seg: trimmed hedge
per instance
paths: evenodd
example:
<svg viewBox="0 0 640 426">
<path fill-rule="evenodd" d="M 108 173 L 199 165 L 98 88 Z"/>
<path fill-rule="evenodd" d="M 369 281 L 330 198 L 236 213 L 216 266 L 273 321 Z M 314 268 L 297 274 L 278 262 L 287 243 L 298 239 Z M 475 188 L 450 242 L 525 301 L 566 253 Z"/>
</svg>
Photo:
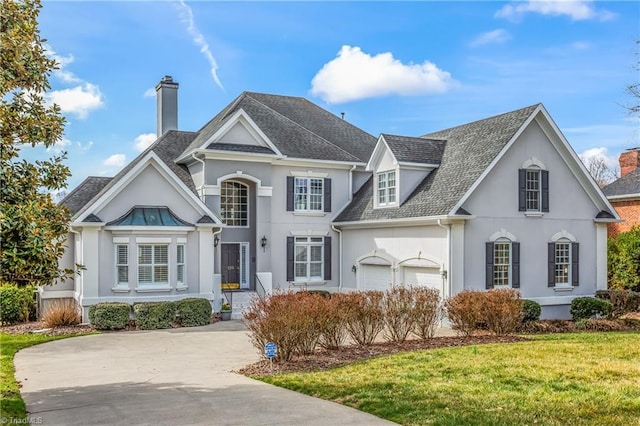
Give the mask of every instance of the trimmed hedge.
<svg viewBox="0 0 640 426">
<path fill-rule="evenodd" d="M 8 283 L 0 283 L 0 324 L 11 324 L 29 321 L 29 319 L 35 319 L 36 304 L 35 297 L 35 286 L 18 287 L 14 284 Z"/>
<path fill-rule="evenodd" d="M 101 303 L 93 305 L 89 308 L 89 321 L 96 329 L 103 330 L 112 330 L 123 329 L 128 325 L 131 307 L 128 304 L 115 302 L 116 303 Z"/>
<path fill-rule="evenodd" d="M 536 321 L 540 320 L 541 312 L 541 305 L 536 302 L 531 300 L 523 299 L 522 302 L 523 312 L 523 316 L 522 321 L 525 322 L 532 321 Z"/>
<path fill-rule="evenodd" d="M 592 297 L 578 297 L 571 302 L 570 313 L 574 321 L 578 321 L 584 319 L 589 319 L 596 316 L 607 316 L 611 313 L 613 305 L 610 302 Z"/>
<path fill-rule="evenodd" d="M 147 330 L 172 328 L 176 315 L 176 304 L 173 302 L 166 301 L 162 302 L 145 302 L 135 303 L 133 307 L 136 319 L 136 324 L 138 328 Z"/>
<path fill-rule="evenodd" d="M 182 326 L 187 327 L 201 326 L 210 324 L 211 320 L 212 310 L 211 304 L 207 299 L 201 298 L 188 298 L 176 302 L 176 313 L 179 321 Z"/>
</svg>

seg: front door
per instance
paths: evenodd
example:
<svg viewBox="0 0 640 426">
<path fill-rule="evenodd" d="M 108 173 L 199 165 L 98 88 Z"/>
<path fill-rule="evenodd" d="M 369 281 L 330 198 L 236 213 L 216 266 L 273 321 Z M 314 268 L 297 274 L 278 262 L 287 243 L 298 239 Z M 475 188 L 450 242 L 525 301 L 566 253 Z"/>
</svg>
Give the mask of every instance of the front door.
<svg viewBox="0 0 640 426">
<path fill-rule="evenodd" d="M 240 244 L 229 244 L 221 243 L 221 270 L 222 280 L 221 285 L 223 290 L 236 289 L 240 289 Z"/>
</svg>

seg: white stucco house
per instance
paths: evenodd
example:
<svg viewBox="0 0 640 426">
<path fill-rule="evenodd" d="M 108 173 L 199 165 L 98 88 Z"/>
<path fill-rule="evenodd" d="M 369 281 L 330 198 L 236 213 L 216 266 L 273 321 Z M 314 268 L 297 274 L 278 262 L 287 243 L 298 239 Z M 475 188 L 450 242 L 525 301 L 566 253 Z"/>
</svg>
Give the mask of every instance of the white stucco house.
<svg viewBox="0 0 640 426">
<path fill-rule="evenodd" d="M 196 132 L 178 131 L 177 84 L 167 76 L 158 85 L 158 139 L 113 178 L 88 177 L 62 201 L 73 214 L 63 266 L 85 265 L 76 279 L 48 286 L 41 295 L 45 299 L 68 297 L 76 299 L 86 315 L 89 306 L 104 301 L 136 302 L 204 297 L 218 310 L 224 293 L 232 292 L 235 298 L 278 288 L 315 288 L 334 292 L 358 289 L 383 289 L 401 283 L 436 287 L 444 298 L 466 289 L 519 288 L 523 297 L 540 302 L 545 318 L 567 318 L 570 300 L 606 288 L 606 251 L 607 223 L 620 220 L 544 107 L 540 104 L 419 137 L 388 135 L 374 137 L 303 98 L 244 92 Z"/>
</svg>

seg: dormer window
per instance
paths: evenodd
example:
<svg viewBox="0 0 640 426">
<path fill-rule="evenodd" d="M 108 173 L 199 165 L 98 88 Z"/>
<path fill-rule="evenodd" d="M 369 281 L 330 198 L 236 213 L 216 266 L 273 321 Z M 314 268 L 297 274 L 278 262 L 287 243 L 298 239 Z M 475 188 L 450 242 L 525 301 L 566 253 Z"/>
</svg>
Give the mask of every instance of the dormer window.
<svg viewBox="0 0 640 426">
<path fill-rule="evenodd" d="M 396 184 L 396 171 L 386 171 L 377 174 L 377 200 L 379 206 L 386 206 L 395 205 L 397 197 L 396 195 L 397 191 Z"/>
</svg>

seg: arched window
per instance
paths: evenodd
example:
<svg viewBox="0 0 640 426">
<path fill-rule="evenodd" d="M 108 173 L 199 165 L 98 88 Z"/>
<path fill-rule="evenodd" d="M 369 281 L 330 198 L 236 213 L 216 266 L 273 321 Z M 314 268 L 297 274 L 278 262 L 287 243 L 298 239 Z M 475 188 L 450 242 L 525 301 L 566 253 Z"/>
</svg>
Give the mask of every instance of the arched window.
<svg viewBox="0 0 640 426">
<path fill-rule="evenodd" d="M 490 236 L 490 242 L 486 242 L 486 289 L 506 287 L 520 288 L 520 243 L 516 241 L 516 237 L 512 234 L 503 229 Z"/>
<path fill-rule="evenodd" d="M 519 211 L 528 212 L 549 212 L 549 172 L 545 168 L 544 164 L 535 158 L 532 158 L 524 163 L 522 168 L 519 171 Z"/>
<path fill-rule="evenodd" d="M 248 226 L 248 186 L 242 183 L 234 181 L 224 181 L 221 186 L 221 192 L 220 211 L 222 222 L 229 226 L 233 226 L 244 227 Z"/>
<path fill-rule="evenodd" d="M 579 244 L 574 236 L 569 233 L 565 230 L 556 233 L 548 244 L 548 286 L 557 288 L 571 288 L 579 285 Z"/>
</svg>

